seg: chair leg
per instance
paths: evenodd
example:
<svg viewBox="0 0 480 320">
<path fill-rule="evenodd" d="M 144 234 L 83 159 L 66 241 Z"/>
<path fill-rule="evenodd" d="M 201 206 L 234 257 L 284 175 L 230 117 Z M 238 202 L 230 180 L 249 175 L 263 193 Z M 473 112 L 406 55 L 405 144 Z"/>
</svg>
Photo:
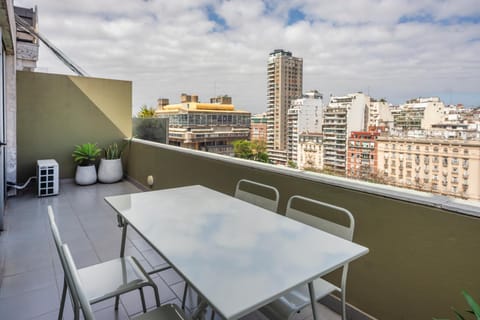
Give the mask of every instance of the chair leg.
<svg viewBox="0 0 480 320">
<path fill-rule="evenodd" d="M 347 320 L 346 311 L 346 295 L 345 290 L 342 290 L 341 295 L 341 299 L 342 315 L 342 320 Z"/>
<path fill-rule="evenodd" d="M 159 295 L 158 288 L 155 283 L 152 283 L 152 287 L 154 292 L 156 302 L 156 306 L 159 307 L 160 307 L 160 300 Z"/>
<path fill-rule="evenodd" d="M 143 312 L 146 313 L 147 310 L 146 309 L 145 296 L 144 298 L 143 288 L 139 288 L 140 294 L 142 305 Z"/>
<path fill-rule="evenodd" d="M 61 299 L 59 311 L 58 318 L 58 320 L 62 320 L 63 318 L 63 313 L 65 304 L 67 289 L 67 284 L 66 279 L 64 276 L 64 281 L 63 286 Z"/>
<path fill-rule="evenodd" d="M 74 320 L 80 320 L 80 307 L 76 301 L 73 306 Z"/>
<path fill-rule="evenodd" d="M 185 282 L 184 293 L 183 292 L 182 307 L 181 305 L 182 310 L 185 310 L 186 297 L 187 295 L 188 284 L 189 283 Z"/>
<path fill-rule="evenodd" d="M 120 296 L 118 295 L 116 296 L 115 297 L 115 305 L 114 309 L 117 310 L 118 310 L 119 306 L 119 300 Z"/>
</svg>

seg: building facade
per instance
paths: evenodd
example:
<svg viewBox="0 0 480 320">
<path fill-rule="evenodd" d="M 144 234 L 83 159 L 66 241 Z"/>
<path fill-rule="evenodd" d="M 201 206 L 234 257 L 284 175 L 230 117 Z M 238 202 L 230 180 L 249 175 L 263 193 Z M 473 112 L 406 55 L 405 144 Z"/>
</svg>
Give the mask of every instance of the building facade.
<svg viewBox="0 0 480 320">
<path fill-rule="evenodd" d="M 303 59 L 293 56 L 291 52 L 278 49 L 269 54 L 268 64 L 267 103 L 267 148 L 270 160 L 274 163 L 286 165 L 287 161 L 287 146 L 288 142 L 287 133 L 287 112 L 291 105 L 292 100 L 302 96 L 303 70 Z"/>
<path fill-rule="evenodd" d="M 306 170 L 319 171 L 323 170 L 323 152 L 322 133 L 303 133 L 299 135 L 299 139 L 297 161 L 297 165 L 299 169 Z"/>
<path fill-rule="evenodd" d="M 338 97 L 331 97 L 329 105 L 324 109 L 323 126 L 322 130 L 323 136 L 324 160 L 323 158 L 324 169 L 332 173 L 340 175 L 345 175 L 346 163 L 347 141 L 348 136 L 353 131 L 364 131 L 367 124 L 366 109 L 370 102 L 370 97 L 362 93 L 356 93 Z"/>
<path fill-rule="evenodd" d="M 251 119 L 250 136 L 252 141 L 257 141 L 266 142 L 267 140 L 267 118 L 266 113 L 262 113 L 252 116 Z"/>
<path fill-rule="evenodd" d="M 376 180 L 376 176 L 378 172 L 377 159 L 378 161 L 377 148 L 377 144 L 376 140 L 379 135 L 379 132 L 359 131 L 355 131 L 350 134 L 348 145 L 346 173 L 348 177 L 363 180 Z"/>
<path fill-rule="evenodd" d="M 251 115 L 249 112 L 236 110 L 232 104 L 209 103 L 202 103 L 198 101 L 198 96 L 182 94 L 180 104 L 166 105 L 156 110 L 155 115 L 156 117 L 169 119 L 169 144 L 196 150 L 201 150 L 225 155 L 234 156 L 232 142 L 236 140 L 250 140 L 250 121 Z"/>
<path fill-rule="evenodd" d="M 302 98 L 293 100 L 292 105 L 287 114 L 287 135 L 288 139 L 287 144 L 287 160 L 297 163 L 297 155 L 299 140 L 299 135 L 303 133 L 322 133 L 323 105 L 323 96 L 317 90 L 313 90 L 304 94 Z"/>
<path fill-rule="evenodd" d="M 380 137 L 377 139 L 378 145 L 378 168 L 383 172 L 385 183 L 407 188 L 467 199 L 480 200 L 480 140 L 451 140 L 428 138 L 430 139 L 395 137 Z"/>
<path fill-rule="evenodd" d="M 16 47 L 16 66 L 17 70 L 34 71 L 37 65 L 39 50 L 39 46 L 38 39 L 23 29 L 17 26 L 16 35 L 17 40 Z M 14 7 L 14 11 L 17 16 L 25 22 L 33 29 L 38 32 L 38 21 L 37 8 L 32 8 Z"/>
<path fill-rule="evenodd" d="M 432 125 L 442 123 L 445 119 L 446 112 L 444 103 L 437 97 L 431 97 L 429 98 L 420 98 L 409 100 L 404 105 L 400 105 L 398 114 L 395 115 L 394 120 L 394 125 L 395 129 L 403 131 L 403 132 L 421 130 L 426 130 L 431 129 Z"/>
<path fill-rule="evenodd" d="M 391 112 L 390 107 L 388 103 L 385 99 L 375 100 L 377 99 L 371 99 L 370 103 L 367 109 L 367 127 L 378 127 L 380 126 L 393 127 L 393 121 L 394 119 Z"/>
</svg>

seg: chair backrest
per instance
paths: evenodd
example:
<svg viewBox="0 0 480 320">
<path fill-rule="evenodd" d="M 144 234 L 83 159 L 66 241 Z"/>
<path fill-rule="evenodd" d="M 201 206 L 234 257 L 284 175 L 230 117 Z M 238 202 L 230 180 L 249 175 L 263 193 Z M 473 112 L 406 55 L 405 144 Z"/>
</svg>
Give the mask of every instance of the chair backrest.
<svg viewBox="0 0 480 320">
<path fill-rule="evenodd" d="M 340 237 L 352 242 L 355 223 L 353 215 L 346 209 L 323 202 L 301 196 L 295 195 L 290 198 L 287 205 L 286 216 L 322 230 Z M 348 218 L 349 222 L 349 226 L 345 226 L 336 222 L 312 215 L 292 207 L 292 202 L 297 199 L 312 204 L 320 209 L 325 209 L 326 207 L 330 211 L 336 214 L 340 214 Z"/>
<path fill-rule="evenodd" d="M 277 212 L 279 200 L 279 193 L 277 189 L 271 186 L 253 181 L 244 179 L 240 179 L 237 184 L 234 196 L 239 199 L 256 205 L 271 211 Z M 274 195 L 273 199 L 248 191 L 241 188 L 248 185 L 265 190 L 265 191 Z"/>
<path fill-rule="evenodd" d="M 59 256 L 62 261 L 62 265 L 64 264 L 63 253 L 61 249 L 62 243 L 62 242 L 58 228 L 56 224 L 54 215 L 53 210 L 51 206 L 48 206 L 48 215 L 49 219 L 50 227 L 54 241 L 57 251 L 57 252 Z"/>
<path fill-rule="evenodd" d="M 78 272 L 70 251 L 67 244 L 63 244 L 61 248 L 64 256 L 65 257 L 66 267 L 64 271 L 69 273 L 72 280 L 72 284 L 70 288 L 71 291 L 74 292 L 75 296 L 78 297 L 78 301 L 82 310 L 85 320 L 95 320 L 95 318 L 91 306 L 83 288 Z"/>
<path fill-rule="evenodd" d="M 72 284 L 72 279 L 70 274 L 67 269 L 65 257 L 64 252 L 62 248 L 62 242 L 58 228 L 56 224 L 54 215 L 52 207 L 48 205 L 48 215 L 49 219 L 50 227 L 54 241 L 61 264 L 64 271 L 65 278 L 67 282 L 68 287 L 71 288 Z M 78 301 L 78 297 L 74 291 L 70 290 L 71 297 L 73 300 Z"/>
</svg>

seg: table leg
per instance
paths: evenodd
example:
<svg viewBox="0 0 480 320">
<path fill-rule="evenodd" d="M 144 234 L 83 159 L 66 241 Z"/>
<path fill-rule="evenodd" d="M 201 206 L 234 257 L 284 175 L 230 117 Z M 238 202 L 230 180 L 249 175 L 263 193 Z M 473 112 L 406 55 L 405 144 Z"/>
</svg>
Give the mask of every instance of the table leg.
<svg viewBox="0 0 480 320">
<path fill-rule="evenodd" d="M 317 314 L 316 307 L 315 294 L 313 284 L 313 282 L 309 282 L 308 285 L 310 295 L 310 299 L 312 308 L 313 320 L 317 320 L 318 319 Z"/>
<path fill-rule="evenodd" d="M 204 300 L 202 300 L 198 306 L 195 312 L 193 313 L 191 318 L 194 320 L 197 319 L 201 320 L 205 319 L 205 315 L 206 309 L 208 305 L 206 301 Z M 200 298 L 197 299 L 200 300 Z"/>
<path fill-rule="evenodd" d="M 122 235 L 121 244 L 120 257 L 124 257 L 126 241 L 127 230 L 128 224 L 127 222 L 123 221 Z"/>
</svg>

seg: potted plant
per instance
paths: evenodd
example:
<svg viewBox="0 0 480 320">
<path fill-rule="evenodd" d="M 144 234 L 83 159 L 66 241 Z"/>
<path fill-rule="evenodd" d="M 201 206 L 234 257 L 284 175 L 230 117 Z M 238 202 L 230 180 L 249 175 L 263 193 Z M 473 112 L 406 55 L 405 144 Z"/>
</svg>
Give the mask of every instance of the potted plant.
<svg viewBox="0 0 480 320">
<path fill-rule="evenodd" d="M 124 145 L 119 147 L 117 143 L 112 143 L 104 149 L 105 158 L 101 158 L 98 173 L 98 180 L 103 183 L 113 183 L 121 180 L 123 176 L 123 170 L 122 166 L 121 157 L 124 147 Z"/>
<path fill-rule="evenodd" d="M 87 143 L 80 145 L 76 145 L 73 153 L 72 154 L 74 161 L 77 165 L 75 177 L 75 182 L 80 185 L 89 185 L 95 183 L 97 180 L 97 176 L 95 166 L 95 162 L 100 154 L 101 150 L 95 143 Z"/>
</svg>

